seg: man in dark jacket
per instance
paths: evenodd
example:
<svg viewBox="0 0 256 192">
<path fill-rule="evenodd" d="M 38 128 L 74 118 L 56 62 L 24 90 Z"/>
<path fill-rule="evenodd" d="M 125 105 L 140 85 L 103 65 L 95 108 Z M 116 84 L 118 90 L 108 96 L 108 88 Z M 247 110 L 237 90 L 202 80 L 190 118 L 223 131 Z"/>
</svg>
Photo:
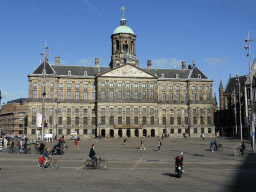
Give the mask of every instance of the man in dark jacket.
<svg viewBox="0 0 256 192">
<path fill-rule="evenodd" d="M 94 149 L 95 145 L 93 144 L 92 143 L 92 148 L 90 150 L 89 157 L 93 159 L 93 163 L 92 166 L 96 166 L 97 164 L 97 158 L 94 156 L 97 156 Z"/>
</svg>

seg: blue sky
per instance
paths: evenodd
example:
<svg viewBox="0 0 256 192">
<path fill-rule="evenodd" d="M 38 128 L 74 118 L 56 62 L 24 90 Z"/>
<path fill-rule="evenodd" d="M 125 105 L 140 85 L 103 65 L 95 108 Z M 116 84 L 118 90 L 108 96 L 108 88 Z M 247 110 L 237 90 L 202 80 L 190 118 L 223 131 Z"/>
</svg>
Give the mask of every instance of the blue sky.
<svg viewBox="0 0 256 192">
<path fill-rule="evenodd" d="M 147 67 L 147 60 L 152 60 L 153 66 L 160 68 L 181 68 L 181 60 L 191 64 L 195 58 L 197 67 L 208 77 L 213 80 L 213 92 L 218 93 L 219 82 L 221 78 L 225 87 L 230 73 L 233 77 L 237 74 L 246 75 L 249 71 L 249 60 L 244 49 L 244 41 L 250 31 L 250 38 L 256 38 L 256 0 L 194 0 L 179 0 L 174 1 L 166 0 L 153 1 L 149 0 L 145 1 L 132 0 L 128 1 L 118 0 L 100 0 L 96 1 L 88 0 L 0 0 L 0 89 L 2 93 L 2 104 L 14 99 L 28 97 L 28 79 L 27 75 L 32 73 L 39 65 L 43 57 L 39 54 L 44 51 L 44 40 L 50 49 L 49 63 L 54 64 L 56 56 L 60 56 L 61 64 L 68 65 L 94 65 L 94 58 L 99 57 L 101 66 L 108 66 L 111 58 L 111 35 L 120 22 L 122 15 L 121 6 L 125 7 L 125 16 L 128 26 L 133 29 L 136 36 L 136 52 L 140 67 Z M 253 62 L 256 54 L 256 41 L 251 44 L 251 57 Z"/>
</svg>

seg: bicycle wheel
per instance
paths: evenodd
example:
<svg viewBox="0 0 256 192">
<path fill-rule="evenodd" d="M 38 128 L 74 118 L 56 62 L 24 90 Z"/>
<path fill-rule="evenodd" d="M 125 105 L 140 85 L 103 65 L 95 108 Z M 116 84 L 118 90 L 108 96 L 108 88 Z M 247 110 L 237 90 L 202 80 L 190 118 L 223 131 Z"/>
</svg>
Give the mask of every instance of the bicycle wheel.
<svg viewBox="0 0 256 192">
<path fill-rule="evenodd" d="M 26 150 L 26 154 L 31 154 L 31 148 L 30 148 Z"/>
<path fill-rule="evenodd" d="M 51 168 L 57 169 L 58 167 L 59 169 L 59 164 L 57 160 L 58 159 L 52 159 L 51 162 Z"/>
<path fill-rule="evenodd" d="M 86 160 L 86 162 L 84 164 L 84 169 L 88 169 L 92 168 L 92 164 L 91 166 L 92 162 L 91 160 Z"/>
<path fill-rule="evenodd" d="M 11 153 L 17 154 L 18 153 L 18 149 L 17 148 L 13 148 Z"/>
<path fill-rule="evenodd" d="M 99 165 L 100 165 L 99 169 L 106 170 L 107 170 L 108 166 L 107 162 L 105 161 L 101 161 Z"/>
<path fill-rule="evenodd" d="M 38 163 L 38 168 L 44 168 L 44 167 L 43 163 Z"/>
<path fill-rule="evenodd" d="M 240 149 L 235 149 L 234 152 L 234 156 L 238 156 L 240 151 L 238 150 Z"/>
<path fill-rule="evenodd" d="M 223 151 L 224 148 L 221 146 L 219 148 L 220 151 Z"/>
</svg>

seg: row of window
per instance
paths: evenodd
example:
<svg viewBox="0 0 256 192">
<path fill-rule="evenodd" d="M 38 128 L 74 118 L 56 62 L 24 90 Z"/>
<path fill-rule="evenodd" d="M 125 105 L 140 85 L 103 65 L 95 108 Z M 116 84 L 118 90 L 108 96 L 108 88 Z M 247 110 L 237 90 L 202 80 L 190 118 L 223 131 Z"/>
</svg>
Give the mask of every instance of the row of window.
<svg viewBox="0 0 256 192">
<path fill-rule="evenodd" d="M 181 101 L 181 96 L 178 92 L 176 95 L 176 101 L 179 101 L 177 102 Z M 169 101 L 174 101 L 173 94 L 174 93 L 170 93 L 169 96 Z M 162 101 L 167 101 L 166 97 L 166 93 L 162 93 Z M 192 101 L 196 101 L 196 94 L 194 93 L 192 93 Z M 202 101 L 203 101 L 203 94 L 201 93 L 199 93 L 199 100 Z M 188 100 L 187 94 L 184 94 L 183 100 L 186 101 Z M 210 94 L 206 94 L 206 100 L 209 101 L 210 101 Z"/>
<path fill-rule="evenodd" d="M 66 129 L 66 135 L 70 135 L 71 133 L 71 129 Z M 31 134 L 34 135 L 36 134 L 36 129 L 31 129 Z M 64 134 L 63 133 L 62 129 L 58 129 L 58 134 L 60 135 Z M 88 134 L 88 130 L 87 129 L 83 129 L 83 134 Z M 95 129 L 91 129 L 91 134 L 95 134 Z M 75 129 L 75 131 L 78 133 L 76 134 L 81 134 L 79 131 L 79 129 Z M 52 133 L 52 129 L 49 129 L 50 133 L 51 135 Z"/>
<path fill-rule="evenodd" d="M 114 116 L 110 116 L 109 119 L 109 125 L 114 125 Z M 118 116 L 118 124 L 121 125 L 123 124 L 123 118 L 122 116 Z M 88 125 L 88 117 L 83 117 L 83 125 Z M 134 116 L 134 124 L 137 125 L 139 124 L 138 116 Z M 142 119 L 142 124 L 145 125 L 147 124 L 146 116 L 143 116 Z M 58 123 L 59 125 L 63 125 L 63 118 L 61 117 L 58 118 Z M 105 125 L 105 116 L 101 116 L 101 125 Z M 167 118 L 166 117 L 162 117 L 162 125 L 166 125 Z M 36 123 L 36 116 L 32 116 L 32 125 L 35 125 Z M 71 117 L 67 117 L 67 120 L 66 125 L 71 125 Z M 150 119 L 150 124 L 153 125 L 154 125 L 154 116 L 151 116 Z M 127 116 L 126 119 L 126 124 L 130 125 L 130 116 Z M 79 117 L 75 117 L 75 125 L 79 125 Z M 174 117 L 170 117 L 170 125 L 174 125 Z M 177 125 L 181 125 L 181 117 L 177 117 Z M 200 119 L 200 124 L 203 125 L 204 125 L 204 117 L 201 116 Z M 96 118 L 94 117 L 92 117 L 92 125 L 96 125 Z M 197 117 L 193 117 L 193 124 L 196 125 L 197 123 Z M 209 117 L 207 117 L 207 124 L 210 125 L 211 125 L 211 118 Z M 185 117 L 184 125 L 188 125 L 188 117 Z M 49 120 L 50 126 L 52 123 L 52 115 L 51 117 L 50 115 Z"/>
<path fill-rule="evenodd" d="M 174 134 L 174 129 L 170 129 L 170 134 Z M 199 133 L 197 132 L 198 128 L 194 128 L 193 131 L 195 133 Z M 178 129 L 178 134 L 181 134 L 182 133 L 182 129 Z M 205 133 L 205 132 L 204 128 L 201 128 L 201 133 Z M 212 132 L 211 128 L 208 128 L 208 133 L 212 133 Z M 163 134 L 166 134 L 166 129 L 164 129 L 163 132 Z M 188 133 L 188 129 L 185 129 L 185 133 Z"/>
</svg>

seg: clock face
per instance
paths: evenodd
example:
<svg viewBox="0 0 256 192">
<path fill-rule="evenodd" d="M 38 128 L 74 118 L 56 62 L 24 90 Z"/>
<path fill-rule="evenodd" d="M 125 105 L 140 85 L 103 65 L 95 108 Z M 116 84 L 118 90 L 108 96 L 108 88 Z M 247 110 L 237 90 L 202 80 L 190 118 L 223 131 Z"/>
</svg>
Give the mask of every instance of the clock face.
<svg viewBox="0 0 256 192">
<path fill-rule="evenodd" d="M 123 42 L 123 44 L 127 45 L 128 44 L 128 40 L 126 39 L 124 39 Z"/>
</svg>

